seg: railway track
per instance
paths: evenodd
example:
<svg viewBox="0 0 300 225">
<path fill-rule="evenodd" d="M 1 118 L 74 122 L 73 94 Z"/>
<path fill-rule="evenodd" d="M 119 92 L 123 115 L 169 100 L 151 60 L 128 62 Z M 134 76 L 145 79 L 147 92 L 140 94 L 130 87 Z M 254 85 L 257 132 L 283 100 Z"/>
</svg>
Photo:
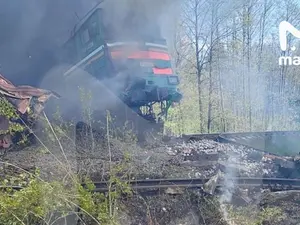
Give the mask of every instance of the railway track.
<svg viewBox="0 0 300 225">
<path fill-rule="evenodd" d="M 194 189 L 198 189 L 205 193 L 204 188 L 211 180 L 209 179 L 205 179 L 195 178 L 191 179 L 183 178 L 184 179 L 179 178 L 175 179 L 153 179 L 139 180 L 121 181 L 121 183 L 127 183 L 131 189 L 137 192 L 142 191 L 145 193 L 151 193 L 155 190 L 161 190 L 169 188 L 177 188 Z M 300 190 L 300 179 L 269 178 L 262 178 L 240 177 L 230 179 L 226 179 L 226 183 L 234 184 L 234 187 L 247 188 L 253 188 L 268 189 L 271 191 Z M 95 188 L 93 191 L 94 192 L 104 193 L 109 191 L 108 187 L 109 183 L 106 181 L 99 182 L 94 182 Z M 0 186 L 1 190 L 12 189 L 19 192 L 21 190 L 25 187 L 17 186 L 12 186 L 6 185 L 4 186 Z M 215 183 L 215 188 L 218 189 L 226 188 L 225 180 L 221 179 Z M 115 186 L 111 183 L 111 189 L 109 190 L 114 190 Z M 87 185 L 82 184 L 83 188 Z"/>
<path fill-rule="evenodd" d="M 230 143 L 236 145 L 241 145 L 255 149 L 262 152 L 270 154 L 279 156 L 288 155 L 295 155 L 299 154 L 300 150 L 300 131 L 267 131 L 265 132 L 248 132 L 226 133 L 222 133 L 200 134 L 194 134 L 182 135 L 182 138 L 186 141 L 196 141 L 206 139 L 212 140 L 223 143 Z"/>
<path fill-rule="evenodd" d="M 196 188 L 203 189 L 204 185 L 211 180 L 209 179 L 200 179 L 156 179 L 138 180 L 124 181 L 130 185 L 132 189 L 137 191 L 142 190 L 160 189 L 171 188 L 188 188 L 186 189 Z M 254 187 L 266 189 L 269 189 L 273 191 L 286 190 L 300 190 L 300 179 L 292 179 L 270 178 L 259 178 L 237 177 L 239 178 L 226 179 L 227 183 L 229 181 L 233 183 L 237 187 Z M 108 192 L 107 182 L 95 182 L 95 192 Z M 216 185 L 216 188 L 220 188 L 224 187 L 224 180 L 220 180 Z"/>
</svg>

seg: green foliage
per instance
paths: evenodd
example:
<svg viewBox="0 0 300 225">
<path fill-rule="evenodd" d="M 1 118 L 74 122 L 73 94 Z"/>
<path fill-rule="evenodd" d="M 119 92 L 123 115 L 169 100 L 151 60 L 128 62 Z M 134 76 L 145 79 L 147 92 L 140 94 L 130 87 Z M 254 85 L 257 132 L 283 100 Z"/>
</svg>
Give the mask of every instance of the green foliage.
<svg viewBox="0 0 300 225">
<path fill-rule="evenodd" d="M 18 123 L 12 122 L 11 121 L 19 119 L 19 115 L 17 114 L 16 110 L 11 103 L 10 103 L 4 98 L 0 96 L 0 115 L 10 120 L 9 125 L 9 130 L 3 132 L 2 134 L 13 134 L 16 132 L 21 132 L 26 128 Z"/>
<path fill-rule="evenodd" d="M 105 194 L 94 192 L 95 188 L 94 184 L 87 178 L 84 179 L 86 187 L 83 187 L 79 181 L 74 182 L 66 186 L 61 182 L 46 182 L 39 179 L 38 172 L 34 174 L 26 173 L 22 173 L 17 176 L 6 178 L 2 181 L 2 185 L 6 187 L 0 191 L 0 224 L 15 225 L 25 225 L 39 224 L 48 220 L 53 221 L 59 217 L 63 217 L 71 213 L 76 213 L 76 206 L 80 207 L 78 215 L 87 224 L 117 224 L 116 213 L 110 214 L 110 209 L 116 209 L 118 200 L 123 192 L 130 193 L 130 189 L 128 185 L 123 183 L 116 176 L 112 176 L 109 181 L 115 187 Z M 17 191 L 10 187 L 16 185 L 24 188 Z M 121 166 L 114 170 L 120 172 Z M 57 212 L 57 216 L 53 216 L 53 212 Z M 109 194 L 112 198 L 107 198 Z M 48 219 L 51 214 L 52 218 Z"/>
<path fill-rule="evenodd" d="M 74 175 L 72 179 L 67 182 L 59 181 L 42 181 L 37 170 L 36 173 L 24 173 L 7 175 L 1 180 L 1 184 L 7 188 L 0 189 L 0 224 L 15 225 L 50 224 L 55 220 L 71 214 L 75 214 L 86 224 L 117 224 L 117 209 L 119 206 L 119 200 L 124 193 L 130 194 L 131 190 L 129 184 L 120 179 L 127 177 L 126 170 L 130 161 L 130 157 L 126 154 L 124 160 L 116 165 L 111 165 L 107 184 L 109 188 L 108 192 L 104 193 L 98 193 L 94 192 L 95 187 L 89 178 L 84 177 L 85 188 L 81 185 L 82 177 Z M 71 126 L 67 121 L 63 121 L 58 110 L 54 117 L 58 123 L 54 126 L 45 126 L 41 131 L 47 144 L 50 139 L 50 144 L 54 147 L 56 142 L 60 142 Z M 0 114 L 12 120 L 19 118 L 19 116 L 12 105 L 4 99 L 1 98 Z M 94 122 L 92 117 L 92 113 L 88 104 L 91 95 L 87 95 L 81 90 L 82 101 L 85 119 L 90 123 Z M 112 119 L 107 111 L 107 121 L 101 121 L 107 124 L 107 142 L 106 147 L 110 148 L 114 139 L 113 136 L 115 129 L 111 127 Z M 124 132 L 122 139 L 125 143 L 134 140 L 134 137 L 130 135 L 130 130 L 125 127 L 120 132 Z M 8 132 L 23 131 L 16 126 L 12 126 Z M 43 145 L 42 152 L 52 154 L 50 149 Z M 23 187 L 19 192 L 11 187 L 13 186 Z M 44 117 L 44 124 L 50 123 Z M 62 144 L 58 146 L 64 152 Z"/>
<path fill-rule="evenodd" d="M 62 212 L 66 212 L 70 210 L 72 206 L 64 198 L 70 194 L 68 189 L 65 188 L 62 184 L 54 182 L 52 183 L 47 183 L 40 180 L 34 176 L 28 177 L 28 174 L 21 174 L 18 178 L 14 177 L 9 180 L 5 180 L 5 183 L 13 183 L 24 184 L 25 178 L 27 184 L 23 189 L 19 191 L 15 191 L 9 188 L 4 191 L 0 191 L 0 224 L 14 225 L 21 224 L 37 224 L 46 219 L 47 215 L 51 212 L 56 211 Z M 71 196 L 69 200 L 72 200 Z"/>
<path fill-rule="evenodd" d="M 1 97 L 0 100 L 0 115 L 6 116 L 8 118 L 17 119 L 18 117 L 18 116 L 15 109 L 5 98 Z"/>
<path fill-rule="evenodd" d="M 230 219 L 234 221 L 234 223 L 242 225 L 256 225 L 273 224 L 277 224 L 284 220 L 286 217 L 284 213 L 280 208 L 276 207 L 270 207 L 264 208 L 260 210 L 251 206 L 247 207 L 242 207 L 234 208 L 232 207 L 229 209 Z"/>
<path fill-rule="evenodd" d="M 218 132 L 230 132 L 276 130 L 299 130 L 300 126 L 299 119 L 299 105 L 291 108 L 289 102 L 299 98 L 299 75 L 298 68 L 294 66 L 278 66 L 278 59 L 282 53 L 278 45 L 279 36 L 272 30 L 278 22 L 284 20 L 286 11 L 291 12 L 289 16 L 298 18 L 295 12 L 299 11 L 299 4 L 283 4 L 277 2 L 257 0 L 259 1 L 247 1 L 239 5 L 235 5 L 229 1 L 210 1 L 210 4 L 197 5 L 194 1 L 184 1 L 182 9 L 182 17 L 178 16 L 179 20 L 174 40 L 173 60 L 176 72 L 180 77 L 180 87 L 183 97 L 181 110 L 171 110 L 167 126 L 171 133 Z M 211 15 L 210 19 L 204 14 L 197 13 L 204 9 Z M 299 50 L 293 53 L 288 51 L 283 54 L 299 55 Z M 235 10 L 222 10 L 226 8 Z M 223 13 L 218 13 L 220 8 Z"/>
<path fill-rule="evenodd" d="M 283 220 L 285 217 L 285 216 L 283 212 L 280 208 L 274 207 L 270 207 L 262 210 L 259 214 L 254 225 L 264 225 L 268 220 L 268 223 L 272 224 L 276 224 Z"/>
<path fill-rule="evenodd" d="M 168 119 L 165 124 L 166 129 L 168 133 L 179 135 L 185 133 L 195 133 L 200 132 L 200 128 L 199 109 L 197 102 L 198 102 L 197 93 L 197 89 L 194 81 L 190 81 L 190 77 L 182 76 L 181 81 L 180 87 L 182 91 L 184 96 L 180 104 L 176 105 L 170 108 L 168 115 Z"/>
<path fill-rule="evenodd" d="M 82 110 L 84 117 L 85 121 L 94 122 L 91 117 L 92 115 L 91 107 L 89 103 L 91 102 L 92 96 L 90 91 L 87 91 L 80 87 L 79 89 L 79 93 L 82 109 Z"/>
<path fill-rule="evenodd" d="M 125 121 L 124 125 L 120 126 L 115 126 L 117 119 L 116 117 L 111 117 L 110 115 L 109 123 L 111 127 L 110 130 L 110 136 L 116 139 L 121 141 L 126 144 L 136 144 L 137 142 L 137 137 L 130 125 L 128 121 Z"/>
<path fill-rule="evenodd" d="M 111 168 L 109 176 L 107 183 L 108 191 L 105 193 L 98 193 L 94 192 L 96 186 L 88 178 L 84 178 L 84 183 L 86 184 L 86 188 L 84 188 L 80 185 L 78 185 L 78 201 L 81 208 L 82 213 L 82 219 L 85 223 L 90 224 L 96 220 L 99 224 L 114 225 L 118 225 L 117 214 L 117 208 L 121 206 L 119 202 L 123 194 L 130 195 L 132 194 L 130 186 L 128 182 L 121 180 L 127 175 L 121 175 L 127 167 L 129 165 L 125 164 L 131 159 L 127 158 L 126 157 L 125 161 Z"/>
</svg>

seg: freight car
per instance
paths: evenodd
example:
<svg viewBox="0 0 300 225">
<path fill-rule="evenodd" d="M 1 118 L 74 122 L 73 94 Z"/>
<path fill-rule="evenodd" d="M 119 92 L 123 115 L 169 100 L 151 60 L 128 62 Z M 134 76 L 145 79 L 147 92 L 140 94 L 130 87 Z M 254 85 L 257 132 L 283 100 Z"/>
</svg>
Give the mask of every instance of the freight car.
<svg viewBox="0 0 300 225">
<path fill-rule="evenodd" d="M 105 110 L 109 110 L 116 120 L 117 126 L 126 123 L 143 138 L 145 131 L 154 130 L 163 130 L 163 121 L 166 117 L 170 106 L 181 100 L 182 95 L 178 89 L 179 79 L 173 70 L 171 60 L 166 41 L 162 36 L 160 30 L 160 24 L 154 19 L 150 19 L 138 12 L 129 12 L 125 19 L 118 22 L 118 27 L 110 23 L 108 14 L 101 3 L 87 14 L 74 28 L 71 36 L 59 53 L 60 65 L 69 65 L 64 67 L 63 77 L 50 88 L 69 100 L 62 104 L 64 108 L 73 101 L 73 106 L 65 110 L 66 118 L 75 115 L 77 124 L 77 128 L 92 127 L 96 129 L 97 125 L 88 123 L 81 113 L 77 113 L 78 103 L 82 99 L 76 92 L 78 86 L 91 92 L 92 99 L 89 103 L 94 114 L 91 118 L 95 121 L 105 121 Z"/>
</svg>

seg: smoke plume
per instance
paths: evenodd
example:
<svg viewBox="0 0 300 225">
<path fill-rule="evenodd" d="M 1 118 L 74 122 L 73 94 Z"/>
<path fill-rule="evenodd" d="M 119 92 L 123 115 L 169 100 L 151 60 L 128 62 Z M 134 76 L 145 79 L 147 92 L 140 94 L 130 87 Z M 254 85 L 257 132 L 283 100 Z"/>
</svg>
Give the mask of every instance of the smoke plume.
<svg viewBox="0 0 300 225">
<path fill-rule="evenodd" d="M 126 0 L 122 1 L 116 0 L 106 0 L 103 5 L 105 10 L 104 24 L 111 27 L 118 33 L 118 37 L 125 37 L 128 35 L 132 36 L 138 35 L 142 33 L 146 35 L 156 34 L 158 31 L 155 26 L 157 24 L 160 28 L 161 31 L 166 37 L 167 33 L 167 29 L 173 26 L 173 24 L 176 18 L 176 6 L 178 6 L 178 1 L 164 0 L 156 0 L 152 1 L 144 0 Z"/>
<path fill-rule="evenodd" d="M 227 161 L 226 165 L 229 165 L 229 167 L 226 167 L 225 176 L 224 174 L 223 192 L 222 196 L 219 199 L 221 211 L 223 214 L 223 216 L 224 220 L 228 222 L 229 221 L 229 217 L 228 212 L 226 208 L 226 204 L 231 203 L 232 199 L 232 196 L 235 188 L 235 184 L 233 178 L 235 178 L 237 172 L 235 168 L 230 165 L 235 164 L 240 161 L 239 160 L 238 155 L 234 154 L 233 153 L 229 151 L 228 161 Z"/>
</svg>

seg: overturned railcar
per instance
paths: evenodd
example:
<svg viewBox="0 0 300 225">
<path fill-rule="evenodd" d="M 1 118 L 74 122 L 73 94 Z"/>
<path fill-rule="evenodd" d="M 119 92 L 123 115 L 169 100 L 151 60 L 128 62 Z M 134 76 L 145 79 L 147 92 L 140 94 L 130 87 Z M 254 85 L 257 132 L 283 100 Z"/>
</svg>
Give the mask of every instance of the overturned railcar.
<svg viewBox="0 0 300 225">
<path fill-rule="evenodd" d="M 160 33 L 160 24 L 154 19 L 150 19 L 141 13 L 132 11 L 120 21 L 111 22 L 108 18 L 110 16 L 100 4 L 88 13 L 73 29 L 71 37 L 64 45 L 60 54 L 60 64 L 64 66 L 62 83 L 55 86 L 61 86 L 61 91 L 57 90 L 62 96 L 68 98 L 69 102 L 74 102 L 73 106 L 68 108 L 67 115 L 76 114 L 78 123 L 87 124 L 81 113 L 75 113 L 77 102 L 83 98 L 74 93 L 76 88 L 81 88 L 91 93 L 92 100 L 88 103 L 93 110 L 93 120 L 102 122 L 107 109 L 121 125 L 128 121 L 132 128 L 140 134 L 149 129 L 161 130 L 163 126 L 163 121 L 167 114 L 169 108 L 172 104 L 181 100 L 182 96 L 178 89 L 179 79 L 173 70 L 171 60 L 166 41 Z"/>
</svg>

